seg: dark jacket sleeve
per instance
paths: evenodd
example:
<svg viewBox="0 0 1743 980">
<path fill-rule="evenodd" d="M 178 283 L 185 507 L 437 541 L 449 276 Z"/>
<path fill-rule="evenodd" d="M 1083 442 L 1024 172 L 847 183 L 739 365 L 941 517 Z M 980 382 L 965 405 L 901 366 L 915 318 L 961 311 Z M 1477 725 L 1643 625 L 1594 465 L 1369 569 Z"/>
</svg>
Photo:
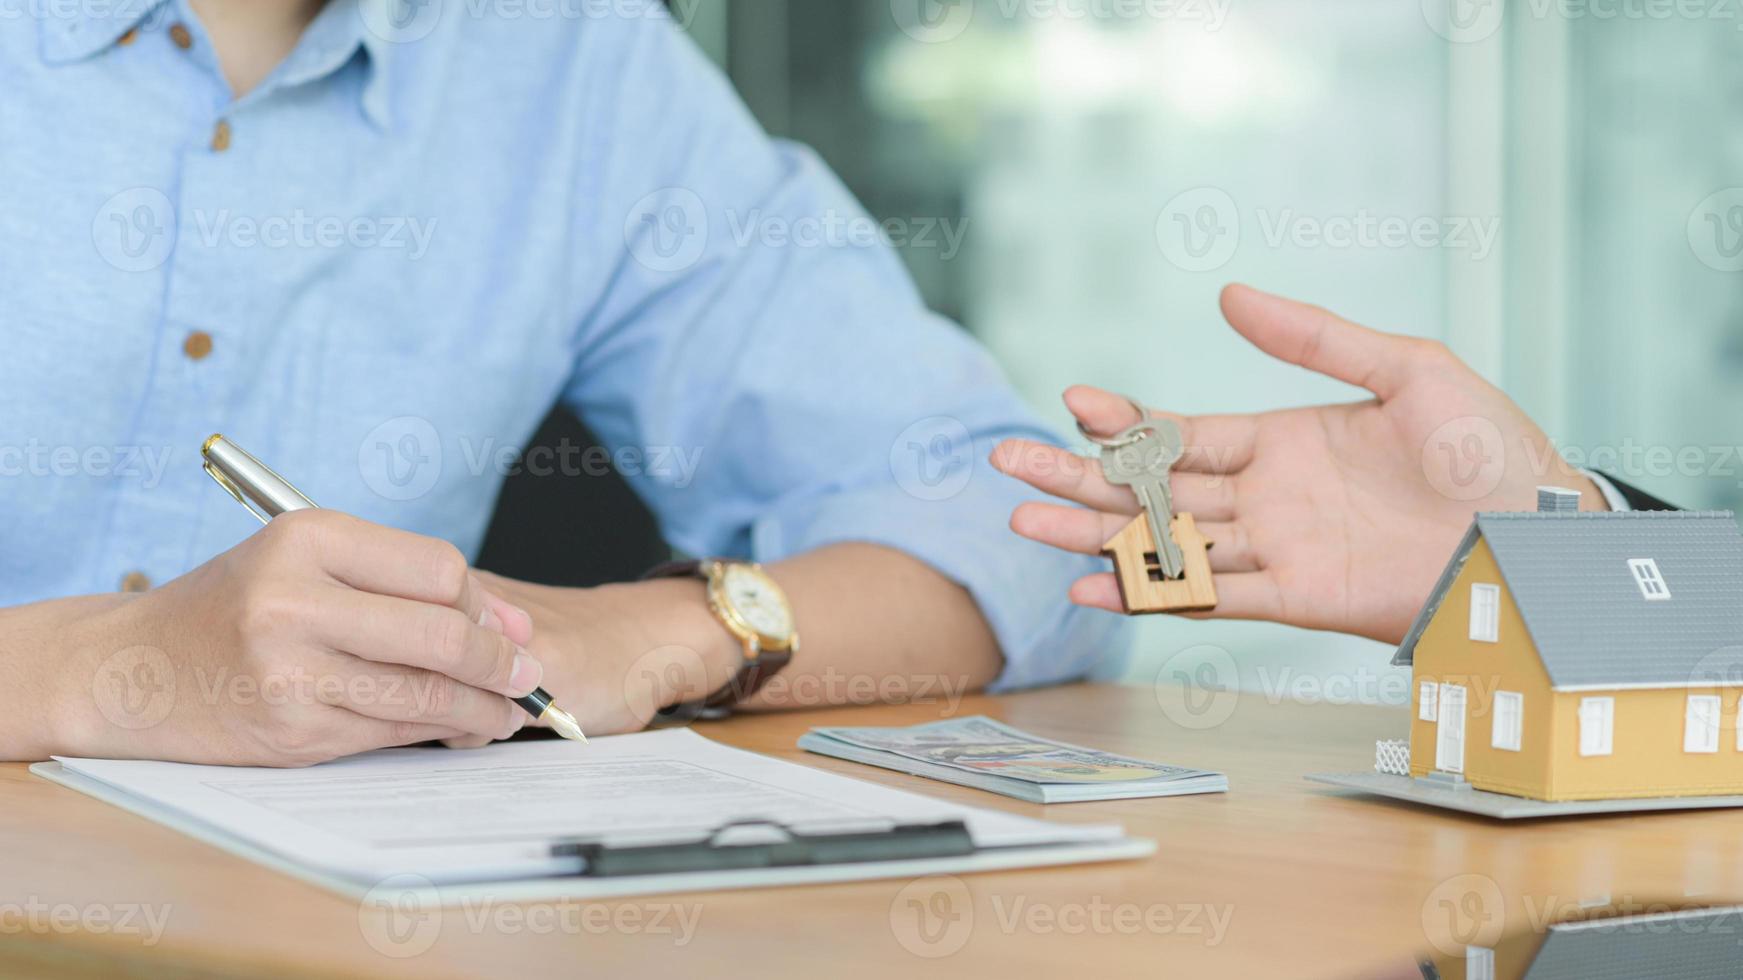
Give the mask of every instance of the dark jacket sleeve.
<svg viewBox="0 0 1743 980">
<path fill-rule="evenodd" d="M 1683 509 L 1643 492 L 1606 471 L 1603 475 L 1628 502 L 1633 509 L 1639 511 L 1675 511 Z"/>
</svg>

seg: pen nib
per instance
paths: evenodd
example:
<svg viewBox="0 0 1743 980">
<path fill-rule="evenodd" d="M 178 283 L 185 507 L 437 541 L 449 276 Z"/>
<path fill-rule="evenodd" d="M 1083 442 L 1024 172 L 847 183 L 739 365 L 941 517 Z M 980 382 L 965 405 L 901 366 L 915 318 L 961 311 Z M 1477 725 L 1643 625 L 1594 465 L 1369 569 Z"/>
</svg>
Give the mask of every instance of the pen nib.
<svg viewBox="0 0 1743 980">
<path fill-rule="evenodd" d="M 550 704 L 543 714 L 543 719 L 549 724 L 551 728 L 564 738 L 584 743 L 588 740 L 575 718 L 566 711 L 554 704 Z"/>
</svg>

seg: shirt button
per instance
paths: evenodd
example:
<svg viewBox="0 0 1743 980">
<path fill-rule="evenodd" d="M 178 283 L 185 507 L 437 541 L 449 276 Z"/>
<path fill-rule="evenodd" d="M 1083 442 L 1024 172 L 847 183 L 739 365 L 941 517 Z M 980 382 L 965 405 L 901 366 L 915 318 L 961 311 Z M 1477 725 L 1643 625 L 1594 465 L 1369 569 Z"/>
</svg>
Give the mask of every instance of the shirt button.
<svg viewBox="0 0 1743 980">
<path fill-rule="evenodd" d="M 190 332 L 184 340 L 183 351 L 187 358 L 196 362 L 203 360 L 212 353 L 214 345 L 213 337 L 205 331 L 196 330 Z"/>
<path fill-rule="evenodd" d="M 212 151 L 216 153 L 226 152 L 230 148 L 232 133 L 231 126 L 227 120 L 219 120 L 215 126 L 211 144 Z"/>
<path fill-rule="evenodd" d="M 169 28 L 169 36 L 174 44 L 182 50 L 188 50 L 192 47 L 193 39 L 190 31 L 184 24 L 176 23 Z"/>
<path fill-rule="evenodd" d="M 152 586 L 150 578 L 144 573 L 136 570 L 129 572 L 122 577 L 120 584 L 120 591 L 124 593 L 141 593 L 149 591 Z"/>
<path fill-rule="evenodd" d="M 139 32 L 137 28 L 131 28 L 124 33 L 116 42 L 118 46 L 126 46 L 130 45 L 136 41 Z"/>
</svg>

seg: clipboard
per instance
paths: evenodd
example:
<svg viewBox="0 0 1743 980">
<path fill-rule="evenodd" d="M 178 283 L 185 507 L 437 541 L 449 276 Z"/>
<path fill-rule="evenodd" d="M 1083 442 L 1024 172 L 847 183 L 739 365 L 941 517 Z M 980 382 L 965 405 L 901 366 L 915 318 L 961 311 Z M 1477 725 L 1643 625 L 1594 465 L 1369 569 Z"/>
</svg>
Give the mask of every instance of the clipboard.
<svg viewBox="0 0 1743 980">
<path fill-rule="evenodd" d="M 194 810 L 76 771 L 57 761 L 32 765 L 34 774 L 124 809 L 233 854 L 354 900 L 415 901 L 427 908 L 490 901 L 589 901 L 631 896 L 905 878 L 1134 859 L 1154 853 L 1154 842 L 1127 837 L 1114 825 L 1058 824 L 936 800 L 719 745 L 685 730 L 618 737 L 620 749 L 701 753 L 718 765 L 737 765 L 768 778 L 783 776 L 820 793 L 865 794 L 888 801 L 906 801 L 910 819 L 863 818 L 850 825 L 724 819 L 712 829 L 596 837 L 555 834 L 542 838 L 536 863 L 485 867 L 475 876 L 444 874 L 409 857 L 365 868 L 343 853 L 318 861 L 283 846 L 284 832 L 257 824 L 222 826 Z M 499 752 L 506 765 L 564 751 L 558 743 L 511 743 L 493 750 L 415 757 L 420 768 L 430 759 L 476 764 Z M 994 824 L 1002 829 L 996 836 L 983 835 Z M 612 740 L 598 739 L 591 745 L 608 747 Z"/>
<path fill-rule="evenodd" d="M 551 852 L 558 858 L 574 858 L 583 862 L 578 876 L 598 878 L 865 863 L 885 861 L 965 857 L 978 850 L 964 821 L 956 820 L 929 824 L 896 825 L 884 830 L 808 833 L 771 821 L 738 821 L 722 825 L 704 838 L 680 843 L 624 846 L 597 842 L 573 841 L 554 844 Z"/>
</svg>

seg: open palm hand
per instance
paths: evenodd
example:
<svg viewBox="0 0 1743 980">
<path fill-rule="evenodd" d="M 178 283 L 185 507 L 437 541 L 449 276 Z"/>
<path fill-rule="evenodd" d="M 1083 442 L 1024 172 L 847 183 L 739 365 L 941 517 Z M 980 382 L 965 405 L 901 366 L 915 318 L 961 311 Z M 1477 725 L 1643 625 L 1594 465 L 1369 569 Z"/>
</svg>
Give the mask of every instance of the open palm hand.
<svg viewBox="0 0 1743 980">
<path fill-rule="evenodd" d="M 1176 510 L 1193 513 L 1209 541 L 1220 605 L 1209 617 L 1269 620 L 1393 641 L 1401 640 L 1476 511 L 1532 509 L 1538 485 L 1550 484 L 1582 490 L 1586 509 L 1604 509 L 1603 499 L 1589 479 L 1566 464 L 1540 429 L 1508 398 L 1435 342 L 1372 331 L 1310 306 L 1234 285 L 1221 298 L 1225 318 L 1241 335 L 1272 356 L 1367 389 L 1373 400 L 1247 415 L 1182 416 L 1156 412 L 1179 423 L 1188 452 L 1171 478 Z M 1011 517 L 1019 534 L 1064 549 L 1095 555 L 1140 509 L 1129 489 L 1108 484 L 1096 463 L 1055 447 L 1014 439 L 994 451 L 994 466 L 1051 494 L 1084 506 L 1025 503 Z M 1112 435 L 1140 421 L 1126 398 L 1079 386 L 1065 393 L 1066 404 L 1089 431 Z M 1070 596 L 1080 604 L 1123 611 L 1111 571 L 1079 580 Z"/>
</svg>

